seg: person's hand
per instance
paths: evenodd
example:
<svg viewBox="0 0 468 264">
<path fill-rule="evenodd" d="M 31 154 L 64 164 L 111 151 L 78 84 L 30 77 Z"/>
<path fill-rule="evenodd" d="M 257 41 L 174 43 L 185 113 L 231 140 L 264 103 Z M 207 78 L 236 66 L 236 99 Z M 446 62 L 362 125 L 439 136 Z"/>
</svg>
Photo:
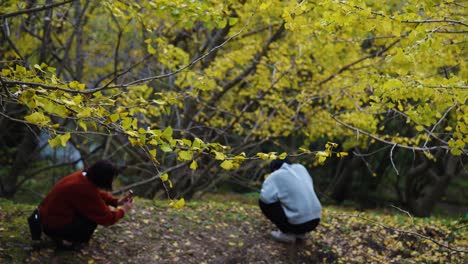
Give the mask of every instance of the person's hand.
<svg viewBox="0 0 468 264">
<path fill-rule="evenodd" d="M 129 195 L 128 195 L 124 197 L 118 201 L 118 205 L 121 206 L 123 205 L 132 199 Z"/>
<path fill-rule="evenodd" d="M 125 213 L 129 212 L 133 207 L 133 201 L 130 197 L 130 201 L 129 199 L 126 203 L 124 203 L 122 208 Z"/>
<path fill-rule="evenodd" d="M 126 203 L 131 200 L 133 200 L 133 192 L 131 189 L 126 196 L 118 201 L 118 205 L 120 206 L 125 204 Z"/>
</svg>

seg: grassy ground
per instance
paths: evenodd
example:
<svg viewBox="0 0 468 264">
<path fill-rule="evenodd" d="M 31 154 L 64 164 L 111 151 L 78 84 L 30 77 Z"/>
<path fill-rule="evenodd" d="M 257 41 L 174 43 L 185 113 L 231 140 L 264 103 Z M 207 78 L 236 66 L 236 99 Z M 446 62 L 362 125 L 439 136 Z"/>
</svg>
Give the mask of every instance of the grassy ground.
<svg viewBox="0 0 468 264">
<path fill-rule="evenodd" d="M 275 228 L 261 215 L 256 205 L 256 198 L 234 195 L 214 195 L 195 202 L 189 202 L 184 208 L 177 210 L 168 207 L 167 202 L 137 199 L 134 211 L 117 224 L 107 228 L 99 226 L 89 246 L 74 252 L 56 252 L 50 241 L 45 239 L 35 246 L 30 240 L 26 220 L 34 206 L 14 203 L 0 199 L 0 263 L 196 263 L 448 263 L 467 263 L 468 253 L 462 253 L 456 250 L 468 250 L 467 218 L 449 219 L 437 218 L 415 219 L 397 210 L 360 212 L 344 208 L 325 206 L 321 223 L 305 242 L 289 245 L 278 243 L 270 239 L 268 233 Z"/>
</svg>

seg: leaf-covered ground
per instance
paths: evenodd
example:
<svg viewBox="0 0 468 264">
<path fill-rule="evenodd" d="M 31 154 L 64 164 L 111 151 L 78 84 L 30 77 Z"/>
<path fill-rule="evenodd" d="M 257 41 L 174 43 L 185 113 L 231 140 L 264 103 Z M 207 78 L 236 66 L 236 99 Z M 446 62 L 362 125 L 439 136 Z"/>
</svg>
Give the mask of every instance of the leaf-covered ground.
<svg viewBox="0 0 468 264">
<path fill-rule="evenodd" d="M 0 199 L 0 263 L 467 263 L 468 255 L 452 249 L 468 250 L 467 219 L 414 219 L 394 209 L 391 213 L 379 211 L 360 212 L 331 206 L 325 206 L 321 223 L 305 242 L 289 245 L 278 243 L 269 238 L 269 232 L 274 228 L 261 214 L 253 199 L 236 196 L 225 195 L 188 203 L 183 209 L 177 210 L 168 207 L 166 202 L 137 199 L 133 213 L 117 224 L 108 228 L 98 227 L 97 232 L 89 245 L 75 252 L 55 252 L 50 241 L 45 240 L 36 245 L 40 249 L 34 249 L 29 237 L 26 220 L 32 209 L 31 205 L 16 204 Z M 447 245 L 451 250 L 436 243 Z M 425 238 L 418 237 L 415 233 L 425 236 Z"/>
</svg>

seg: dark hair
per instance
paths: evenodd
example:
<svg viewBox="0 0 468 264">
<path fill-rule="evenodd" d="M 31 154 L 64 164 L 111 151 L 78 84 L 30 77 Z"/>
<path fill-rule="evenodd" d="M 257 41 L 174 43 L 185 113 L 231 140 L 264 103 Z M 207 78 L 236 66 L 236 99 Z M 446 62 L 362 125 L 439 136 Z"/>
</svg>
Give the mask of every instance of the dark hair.
<svg viewBox="0 0 468 264">
<path fill-rule="evenodd" d="M 112 190 L 112 184 L 114 177 L 118 175 L 119 170 L 111 161 L 105 160 L 99 160 L 88 168 L 84 170 L 86 173 L 86 177 L 94 184 L 98 187 L 104 189 L 108 190 Z"/>
<path fill-rule="evenodd" d="M 280 168 L 284 163 L 291 164 L 291 163 L 288 157 L 287 157 L 283 159 L 278 159 L 271 161 L 270 166 L 270 172 L 273 172 Z"/>
</svg>

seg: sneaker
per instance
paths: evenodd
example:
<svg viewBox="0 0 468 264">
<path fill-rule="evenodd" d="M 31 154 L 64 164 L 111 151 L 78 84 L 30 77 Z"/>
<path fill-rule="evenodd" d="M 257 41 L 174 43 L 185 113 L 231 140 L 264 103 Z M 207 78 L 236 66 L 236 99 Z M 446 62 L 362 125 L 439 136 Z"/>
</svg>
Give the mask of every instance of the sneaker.
<svg viewBox="0 0 468 264">
<path fill-rule="evenodd" d="M 306 240 L 307 238 L 307 233 L 302 233 L 304 234 L 297 234 L 295 235 L 296 239 L 302 240 Z"/>
<path fill-rule="evenodd" d="M 270 234 L 273 239 L 279 242 L 288 243 L 294 243 L 296 240 L 296 236 L 292 234 L 282 233 L 284 232 L 278 231 L 272 231 Z"/>
<path fill-rule="evenodd" d="M 56 249 L 60 251 L 71 251 L 75 250 L 75 244 L 72 242 L 65 240 L 58 240 L 58 239 L 54 241 L 56 245 Z"/>
</svg>

